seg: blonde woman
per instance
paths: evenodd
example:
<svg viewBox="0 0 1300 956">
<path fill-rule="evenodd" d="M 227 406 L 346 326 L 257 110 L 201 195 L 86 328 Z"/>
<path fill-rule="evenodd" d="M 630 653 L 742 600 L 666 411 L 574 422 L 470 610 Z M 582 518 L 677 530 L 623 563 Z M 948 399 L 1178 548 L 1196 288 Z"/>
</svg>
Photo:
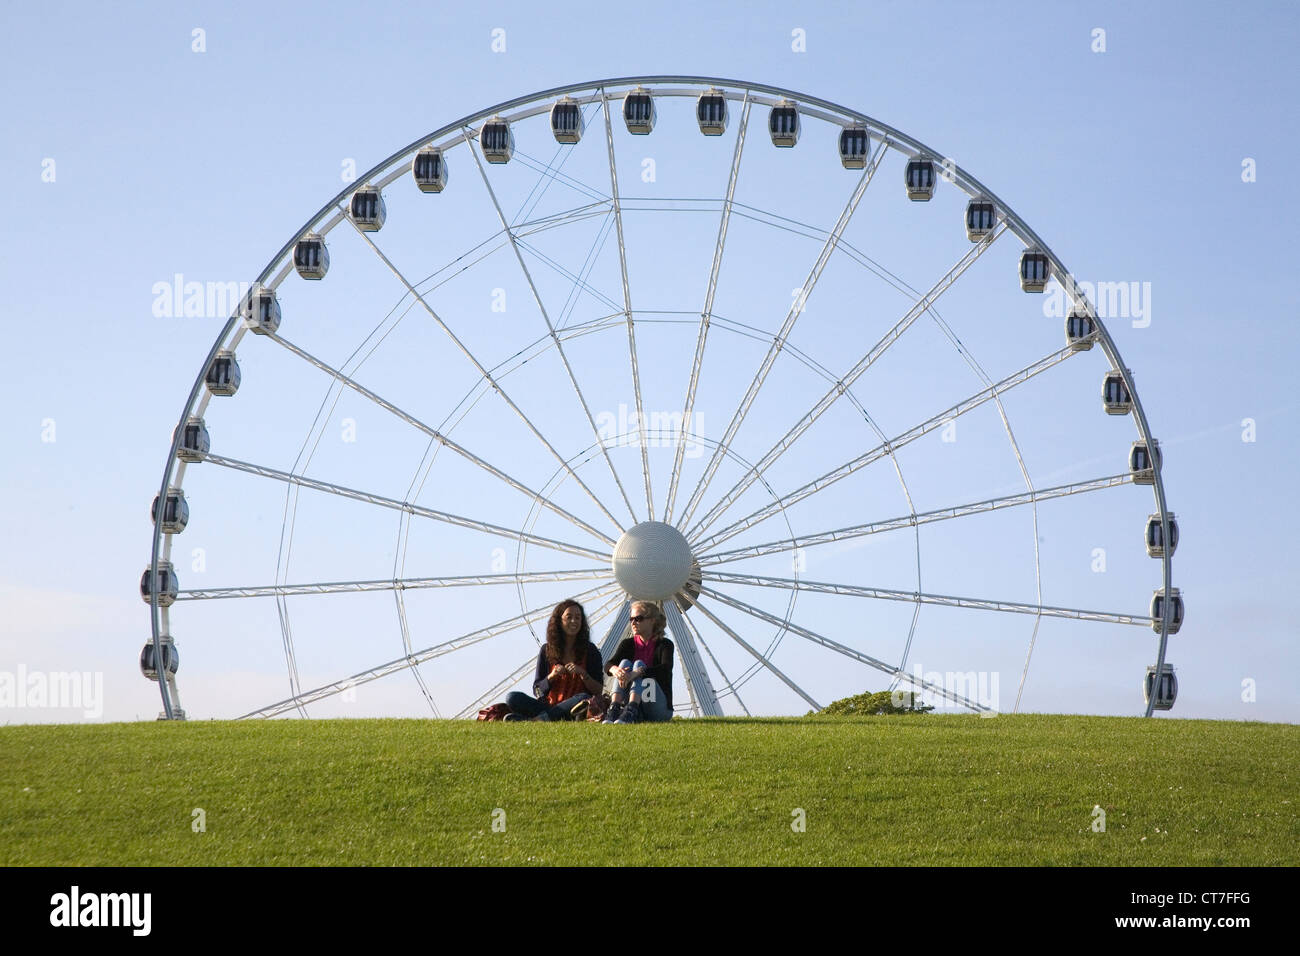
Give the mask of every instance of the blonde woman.
<svg viewBox="0 0 1300 956">
<path fill-rule="evenodd" d="M 611 698 L 611 705 L 603 723 L 628 723 L 668 721 L 672 715 L 672 680 L 674 657 L 674 645 L 665 635 L 666 618 L 660 606 L 652 602 L 638 601 L 632 603 L 630 620 L 633 635 L 620 641 L 605 670 L 607 675 L 606 686 Z"/>
</svg>

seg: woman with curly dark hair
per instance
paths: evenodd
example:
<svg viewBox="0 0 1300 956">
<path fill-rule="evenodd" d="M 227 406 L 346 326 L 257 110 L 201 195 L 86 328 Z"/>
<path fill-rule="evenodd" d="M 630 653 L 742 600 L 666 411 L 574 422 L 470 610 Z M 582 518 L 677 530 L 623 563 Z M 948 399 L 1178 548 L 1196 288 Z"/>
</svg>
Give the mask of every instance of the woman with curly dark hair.
<svg viewBox="0 0 1300 956">
<path fill-rule="evenodd" d="M 602 661 L 598 650 L 591 642 L 585 611 L 579 603 L 571 599 L 560 602 L 553 611 L 547 626 L 547 639 L 539 653 L 532 696 L 519 692 L 509 692 L 505 701 L 511 712 L 505 720 L 532 719 L 546 721 L 573 719 L 572 711 L 575 706 L 601 691 Z"/>
</svg>

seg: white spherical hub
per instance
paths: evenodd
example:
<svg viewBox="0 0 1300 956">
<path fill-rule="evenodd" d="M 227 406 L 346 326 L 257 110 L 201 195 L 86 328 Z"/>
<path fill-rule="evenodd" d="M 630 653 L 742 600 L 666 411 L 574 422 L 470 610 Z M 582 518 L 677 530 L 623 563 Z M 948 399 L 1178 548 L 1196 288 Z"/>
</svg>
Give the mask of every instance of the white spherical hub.
<svg viewBox="0 0 1300 956">
<path fill-rule="evenodd" d="M 625 532 L 617 543 L 613 553 L 612 566 L 617 581 L 633 600 L 664 600 L 673 596 L 686 584 L 692 569 L 692 555 L 688 542 L 677 528 L 662 522 L 648 521 L 636 525 Z"/>
</svg>

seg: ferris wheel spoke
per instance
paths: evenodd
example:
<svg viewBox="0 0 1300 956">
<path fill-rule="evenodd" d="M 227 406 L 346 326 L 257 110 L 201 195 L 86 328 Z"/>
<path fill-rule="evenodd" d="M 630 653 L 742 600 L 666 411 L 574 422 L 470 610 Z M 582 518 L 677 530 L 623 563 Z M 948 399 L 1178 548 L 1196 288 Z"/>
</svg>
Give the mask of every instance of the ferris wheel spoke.
<svg viewBox="0 0 1300 956">
<path fill-rule="evenodd" d="M 773 664 L 769 659 L 745 641 L 740 635 L 702 605 L 698 603 L 694 606 L 729 637 L 753 657 L 763 666 L 815 710 L 821 710 L 822 706 L 798 685 Z"/>
<path fill-rule="evenodd" d="M 635 511 L 602 439 L 594 418 L 551 320 L 515 237 L 484 168 L 482 160 L 465 130 L 466 139 L 494 208 L 510 241 L 520 267 L 564 367 L 616 485 L 635 524 L 637 519 Z"/>
<path fill-rule="evenodd" d="M 1138 615 L 990 599 L 964 597 L 877 588 L 854 585 L 757 575 L 711 572 L 705 580 L 739 585 L 767 587 L 783 590 L 794 590 L 905 602 L 1035 615 L 1086 621 L 1147 627 L 1151 625 L 1150 614 Z M 701 593 L 711 593 L 706 587 Z"/>
<path fill-rule="evenodd" d="M 259 709 L 244 714 L 242 718 L 255 717 L 269 718 L 306 704 L 333 696 L 355 687 L 437 658 L 463 648 L 515 630 L 551 613 L 554 605 L 548 603 L 499 622 L 391 661 L 374 668 L 359 672 L 345 679 L 321 686 Z M 609 585 L 584 591 L 577 599 L 598 596 L 609 589 Z"/>
<path fill-rule="evenodd" d="M 612 547 L 615 540 L 552 502 L 549 498 L 531 489 L 505 472 L 474 454 L 458 443 L 361 385 L 345 373 L 336 369 L 275 333 L 270 333 L 265 336 L 272 340 L 405 422 L 477 466 L 581 529 L 602 540 Z"/>
<path fill-rule="evenodd" d="M 582 480 L 559 452 L 508 394 L 492 374 L 452 331 L 401 271 L 378 247 L 371 238 L 371 234 L 358 230 L 358 233 L 375 254 L 403 285 L 435 322 L 477 369 L 491 388 L 499 395 L 558 462 L 574 481 L 588 496 L 621 533 L 622 526 L 593 491 Z"/>
<path fill-rule="evenodd" d="M 629 285 L 624 228 L 617 177 L 614 143 L 607 91 L 601 89 L 601 100 L 606 136 L 612 200 L 617 236 L 625 314 L 638 427 L 638 442 L 641 452 L 648 521 L 655 518 L 647 444 L 644 429 L 645 417 Z"/>
<path fill-rule="evenodd" d="M 530 654 L 519 666 L 472 702 L 464 707 L 455 715 L 455 719 L 463 719 L 475 714 L 491 700 L 499 696 L 506 690 L 523 679 L 530 671 L 535 670 L 538 654 Z M 613 599 L 606 602 L 588 616 L 589 624 L 599 620 L 621 600 L 626 600 L 620 595 L 616 594 Z"/>
<path fill-rule="evenodd" d="M 699 536 L 710 526 L 773 464 L 889 349 L 920 316 L 932 309 L 935 303 L 996 241 L 1007 229 L 1004 219 L 990 236 L 973 246 L 923 295 L 918 298 L 898 322 L 876 342 L 868 352 L 774 445 L 741 478 L 687 533 L 688 537 Z"/>
<path fill-rule="evenodd" d="M 798 636 L 867 665 L 892 677 L 898 677 L 948 700 L 976 711 L 989 711 L 993 709 L 970 700 L 940 685 L 929 683 L 875 658 L 788 621 L 784 620 L 745 603 L 707 588 L 700 592 L 767 623 L 779 626 Z"/>
<path fill-rule="evenodd" d="M 394 590 L 399 591 L 421 589 L 537 583 L 608 578 L 614 576 L 611 567 L 601 567 L 572 570 L 525 572 L 443 577 L 395 578 L 345 582 L 242 586 L 234 587 L 178 590 L 176 600 L 201 600 L 290 595 L 354 593 Z"/>
<path fill-rule="evenodd" d="M 697 339 L 684 405 L 682 424 L 682 436 L 676 449 L 664 515 L 664 523 L 670 523 L 680 479 L 686 444 L 685 435 L 692 418 L 702 360 L 709 329 L 721 263 L 734 202 L 734 195 L 744 147 L 751 104 L 748 91 L 746 91 L 741 112 L 725 198 L 722 203 L 718 233 Z"/>
<path fill-rule="evenodd" d="M 1131 484 L 1133 479 L 1130 473 L 1123 474 L 1030 491 L 862 524 L 744 547 L 722 552 L 714 552 L 698 557 L 699 564 L 704 567 L 826 544 L 909 527 L 1012 507 L 1033 504 L 1046 500 Z"/>
<path fill-rule="evenodd" d="M 710 549 L 874 462 L 893 453 L 913 441 L 980 406 L 994 397 L 1026 381 L 1077 354 L 1067 346 L 1008 376 L 997 383 L 976 393 L 946 410 L 786 494 L 705 539 L 691 541 L 695 553 L 705 553 Z"/>
<path fill-rule="evenodd" d="M 686 526 L 700 503 L 722 459 L 720 448 L 729 447 L 781 351 L 807 300 L 811 295 L 841 236 L 849 224 L 861 198 L 879 166 L 888 147 L 883 142 L 867 165 L 835 226 L 828 235 L 818 256 L 801 288 L 800 294 L 792 304 L 781 329 L 775 337 L 754 379 L 741 402 L 685 508 L 678 523 L 682 527 Z"/>
<path fill-rule="evenodd" d="M 538 546 L 604 561 L 610 559 L 610 554 L 571 544 L 436 510 L 309 477 L 237 460 L 209 454 L 204 461 L 252 474 L 271 478 L 302 487 L 325 492 L 418 516 L 425 517 L 488 534 L 526 542 Z"/>
<path fill-rule="evenodd" d="M 682 619 L 685 627 L 689 629 L 698 645 L 703 648 L 721 677 L 727 689 L 735 698 L 742 711 L 746 717 L 752 716 L 736 688 L 709 647 L 701 632 L 684 613 Z"/>
</svg>

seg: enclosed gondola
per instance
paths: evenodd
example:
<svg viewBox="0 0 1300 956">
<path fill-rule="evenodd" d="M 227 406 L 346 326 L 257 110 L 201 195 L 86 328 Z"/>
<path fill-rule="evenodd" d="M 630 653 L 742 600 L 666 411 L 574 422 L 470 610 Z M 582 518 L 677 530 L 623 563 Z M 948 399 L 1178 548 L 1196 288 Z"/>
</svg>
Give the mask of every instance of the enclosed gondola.
<svg viewBox="0 0 1300 956">
<path fill-rule="evenodd" d="M 364 232 L 377 232 L 383 225 L 386 218 L 386 206 L 379 189 L 369 186 L 356 190 L 352 196 L 349 210 L 351 219 L 358 229 Z"/>
<path fill-rule="evenodd" d="M 913 158 L 907 163 L 905 169 L 905 185 L 908 198 L 913 201 L 928 201 L 933 197 L 936 181 L 935 163 L 931 159 Z"/>
<path fill-rule="evenodd" d="M 197 416 L 190 416 L 182 428 L 181 440 L 177 450 L 177 457 L 183 461 L 191 463 L 195 463 L 203 461 L 210 449 L 210 438 L 203 419 Z"/>
<path fill-rule="evenodd" d="M 1154 483 L 1154 470 L 1160 465 L 1161 457 L 1158 441 L 1153 439 L 1149 450 L 1146 440 L 1140 439 L 1132 443 L 1129 459 L 1130 474 L 1134 483 L 1150 485 Z"/>
<path fill-rule="evenodd" d="M 794 147 L 798 141 L 800 130 L 799 112 L 797 106 L 789 101 L 782 100 L 771 108 L 769 116 L 769 130 L 772 142 L 774 146 L 787 148 Z"/>
<path fill-rule="evenodd" d="M 160 641 L 162 656 L 162 669 L 170 677 L 177 673 L 179 661 L 177 649 L 169 635 L 160 635 Z M 149 641 L 144 645 L 140 657 L 140 668 L 143 675 L 147 678 L 156 682 L 159 678 L 159 668 L 153 642 Z"/>
<path fill-rule="evenodd" d="M 1045 253 L 1039 251 L 1029 250 L 1022 254 L 1020 262 L 1020 282 L 1022 290 L 1029 293 L 1043 293 L 1050 278 L 1050 261 Z"/>
<path fill-rule="evenodd" d="M 274 290 L 260 287 L 250 294 L 244 312 L 244 325 L 256 334 L 274 334 L 281 324 L 281 309 Z"/>
<path fill-rule="evenodd" d="M 981 241 L 992 233 L 996 224 L 996 209 L 992 201 L 981 199 L 975 199 L 968 202 L 966 212 L 966 233 L 969 240 L 973 242 Z"/>
<path fill-rule="evenodd" d="M 1178 588 L 1170 587 L 1169 592 L 1169 609 L 1167 625 L 1167 633 L 1171 635 L 1175 634 L 1179 631 L 1184 615 L 1184 605 Z M 1152 626 L 1155 633 L 1160 633 L 1164 614 L 1165 596 L 1163 588 L 1154 590 L 1150 607 Z"/>
<path fill-rule="evenodd" d="M 420 191 L 427 193 L 440 193 L 448 183 L 448 171 L 446 161 L 441 149 L 433 148 L 419 150 L 412 162 L 412 175 Z"/>
<path fill-rule="evenodd" d="M 1144 701 L 1149 703 L 1154 699 L 1153 709 L 1165 711 L 1172 709 L 1177 696 L 1177 679 L 1172 665 L 1166 662 L 1157 677 L 1155 665 L 1148 665 L 1144 686 Z"/>
<path fill-rule="evenodd" d="M 482 151 L 488 162 L 494 164 L 504 164 L 509 162 L 513 154 L 514 140 L 513 133 L 507 121 L 497 115 L 483 124 L 480 131 L 479 140 Z"/>
<path fill-rule="evenodd" d="M 1065 327 L 1067 344 L 1072 351 L 1082 351 L 1091 349 L 1097 336 L 1097 326 L 1095 320 L 1085 312 L 1075 311 L 1070 313 L 1066 320 Z"/>
<path fill-rule="evenodd" d="M 707 136 L 719 136 L 725 133 L 728 121 L 728 110 L 726 98 L 717 88 L 711 88 L 700 95 L 697 101 L 697 119 L 701 132 Z"/>
<path fill-rule="evenodd" d="M 653 130 L 657 116 L 654 99 L 650 93 L 638 86 L 626 95 L 623 105 L 623 115 L 628 132 L 635 135 L 649 135 Z"/>
<path fill-rule="evenodd" d="M 182 490 L 175 487 L 169 487 L 166 496 L 162 519 L 162 525 L 161 529 L 164 534 L 178 534 L 182 532 L 187 524 L 189 516 L 189 509 Z M 151 518 L 156 524 L 158 520 L 159 496 L 155 495 L 151 507 Z"/>
<path fill-rule="evenodd" d="M 585 125 L 581 105 L 569 97 L 564 97 L 555 103 L 551 110 L 550 117 L 551 128 L 556 141 L 562 144 L 576 144 L 580 141 L 585 129 Z"/>
<path fill-rule="evenodd" d="M 221 350 L 214 358 L 205 375 L 205 384 L 211 395 L 229 397 L 237 393 L 241 380 L 241 373 L 233 351 Z"/>
<path fill-rule="evenodd" d="M 305 279 L 318 280 L 325 276 L 329 267 L 329 254 L 323 238 L 314 232 L 299 239 L 295 246 L 293 257 L 294 265 L 299 275 Z"/>
<path fill-rule="evenodd" d="M 1154 558 L 1162 558 L 1167 553 L 1172 556 L 1176 549 L 1178 541 L 1178 526 L 1174 515 L 1171 511 L 1167 516 L 1168 520 L 1168 539 L 1166 544 L 1165 535 L 1162 522 L 1159 514 L 1150 515 L 1145 530 L 1145 542 L 1148 555 Z"/>
<path fill-rule="evenodd" d="M 1125 374 L 1118 370 L 1110 370 L 1105 375 L 1102 389 L 1103 407 L 1107 414 L 1114 415 L 1125 415 L 1130 413 L 1132 409 L 1132 400 L 1130 392 L 1125 380 Z M 1132 374 L 1126 369 L 1130 378 Z"/>
<path fill-rule="evenodd" d="M 840 160 L 845 169 L 861 169 L 865 168 L 869 159 L 870 149 L 870 139 L 867 129 L 862 126 L 850 126 L 841 130 L 838 143 Z"/>
<path fill-rule="evenodd" d="M 155 592 L 159 607 L 169 607 L 176 599 L 179 588 L 177 575 L 171 562 L 159 560 L 156 575 L 151 575 L 151 568 L 146 568 L 141 579 L 140 590 L 142 598 L 146 604 L 151 604 Z"/>
</svg>

